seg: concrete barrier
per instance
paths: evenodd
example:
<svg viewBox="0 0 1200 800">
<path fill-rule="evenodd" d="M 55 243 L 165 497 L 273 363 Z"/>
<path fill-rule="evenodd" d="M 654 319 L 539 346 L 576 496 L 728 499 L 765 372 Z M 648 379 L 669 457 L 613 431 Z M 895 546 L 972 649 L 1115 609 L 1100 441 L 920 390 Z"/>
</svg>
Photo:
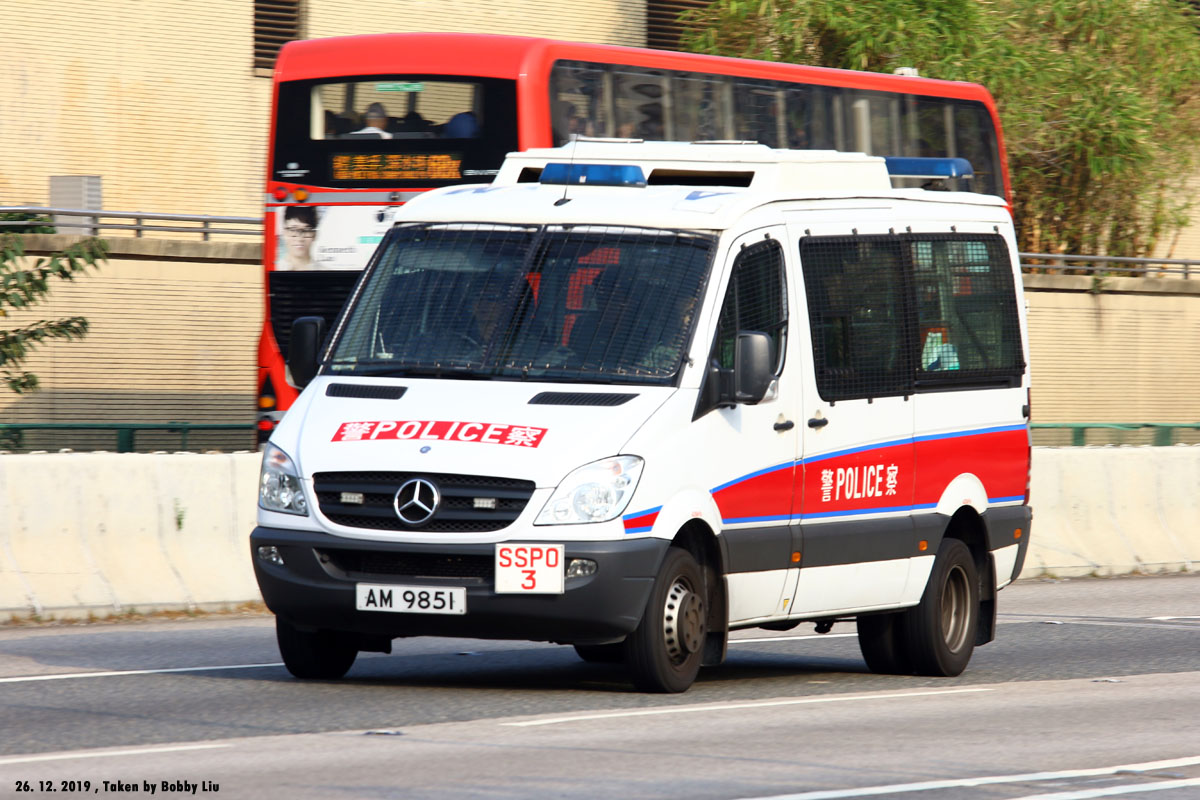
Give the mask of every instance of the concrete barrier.
<svg viewBox="0 0 1200 800">
<path fill-rule="evenodd" d="M 1200 564 L 1200 445 L 1168 447 L 1034 448 L 1031 502 L 1034 512 L 1029 551 L 1020 577 L 1102 575 L 1192 570 Z"/>
<path fill-rule="evenodd" d="M 71 617 L 169 609 L 214 609 L 260 599 L 249 556 L 248 537 L 255 520 L 257 476 L 261 459 L 259 454 L 179 454 L 61 454 L 0 456 L 0 614 Z"/>
<path fill-rule="evenodd" d="M 259 454 L 61 454 L 0 456 L 0 622 L 9 616 L 74 617 L 163 610 L 220 609 L 260 600 L 251 565 L 247 538 L 254 525 Z M 1168 448 L 1035 448 L 1032 493 L 1035 521 L 1022 578 L 1191 570 L 1200 562 L 1200 445 Z"/>
</svg>

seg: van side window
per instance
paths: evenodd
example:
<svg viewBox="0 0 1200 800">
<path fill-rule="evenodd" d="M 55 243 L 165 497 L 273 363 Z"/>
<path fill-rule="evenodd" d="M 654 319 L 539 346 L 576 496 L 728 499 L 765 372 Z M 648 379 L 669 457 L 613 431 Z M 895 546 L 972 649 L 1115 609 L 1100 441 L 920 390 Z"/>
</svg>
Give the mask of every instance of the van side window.
<svg viewBox="0 0 1200 800">
<path fill-rule="evenodd" d="M 817 387 L 822 399 L 829 401 L 897 395 L 911 393 L 913 376 L 908 344 L 907 321 L 910 315 L 904 276 L 904 256 L 902 240 L 893 236 L 872 237 L 806 237 L 800 247 L 812 335 Z"/>
<path fill-rule="evenodd" d="M 1013 275 L 1007 246 L 1000 236 L 914 237 L 910 243 L 917 303 L 917 386 L 945 386 L 970 380 L 1007 378 L 1019 381 L 1024 369 Z"/>
<path fill-rule="evenodd" d="M 718 320 L 713 356 L 722 369 L 733 369 L 737 331 L 757 331 L 767 333 L 771 338 L 776 359 L 776 375 L 780 373 L 783 365 L 787 326 L 786 280 L 784 272 L 782 247 L 774 240 L 764 240 L 742 250 L 735 260 L 727 291 Z"/>
</svg>

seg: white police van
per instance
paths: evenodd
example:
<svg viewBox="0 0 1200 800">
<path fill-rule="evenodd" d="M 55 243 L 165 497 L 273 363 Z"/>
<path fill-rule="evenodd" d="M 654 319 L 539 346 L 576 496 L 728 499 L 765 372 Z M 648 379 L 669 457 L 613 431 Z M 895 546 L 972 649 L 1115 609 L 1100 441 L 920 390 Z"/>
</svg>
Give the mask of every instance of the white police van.
<svg viewBox="0 0 1200 800">
<path fill-rule="evenodd" d="M 997 591 L 1020 573 L 1030 527 L 1027 338 L 1012 222 L 1002 201 L 977 193 L 893 187 L 888 165 L 910 182 L 951 185 L 970 167 L 960 160 L 887 159 L 847 153 L 773 150 L 757 144 L 579 141 L 563 148 L 511 154 L 493 184 L 432 190 L 404 207 L 327 336 L 322 320 L 300 319 L 291 337 L 290 371 L 303 390 L 264 453 L 258 524 L 250 539 L 255 569 L 287 669 L 301 678 L 340 678 L 361 651 L 391 652 L 393 638 L 424 635 L 540 640 L 573 645 L 585 661 L 624 661 L 637 688 L 682 692 L 702 667 L 723 661 L 729 631 L 757 627 L 781 631 L 808 620 L 826 632 L 835 620 L 856 618 L 862 653 L 872 671 L 957 676 L 976 646 L 994 638 Z"/>
</svg>

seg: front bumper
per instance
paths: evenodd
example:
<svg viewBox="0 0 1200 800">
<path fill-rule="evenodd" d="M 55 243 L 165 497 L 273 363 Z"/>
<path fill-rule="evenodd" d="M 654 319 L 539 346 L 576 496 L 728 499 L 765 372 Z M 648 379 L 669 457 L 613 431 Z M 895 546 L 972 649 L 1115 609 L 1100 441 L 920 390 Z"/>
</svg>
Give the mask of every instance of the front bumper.
<svg viewBox="0 0 1200 800">
<path fill-rule="evenodd" d="M 274 613 L 300 628 L 344 631 L 372 637 L 434 636 L 586 643 L 616 641 L 633 631 L 641 620 L 657 570 L 670 542 L 657 539 L 633 539 L 626 541 L 565 542 L 565 559 L 584 558 L 598 562 L 598 571 L 592 576 L 568 579 L 562 595 L 495 594 L 492 574 L 486 567 L 494 552 L 494 544 L 414 544 L 355 540 L 323 533 L 256 526 L 249 539 L 256 577 L 265 602 Z M 465 586 L 468 610 L 462 615 L 431 615 L 355 610 L 355 587 L 358 582 L 438 587 Z M 454 573 L 453 562 L 472 562 L 462 577 L 449 574 L 438 577 L 403 574 L 407 560 L 438 564 L 441 572 Z M 260 546 L 276 546 L 285 563 L 281 567 L 257 556 Z"/>
</svg>

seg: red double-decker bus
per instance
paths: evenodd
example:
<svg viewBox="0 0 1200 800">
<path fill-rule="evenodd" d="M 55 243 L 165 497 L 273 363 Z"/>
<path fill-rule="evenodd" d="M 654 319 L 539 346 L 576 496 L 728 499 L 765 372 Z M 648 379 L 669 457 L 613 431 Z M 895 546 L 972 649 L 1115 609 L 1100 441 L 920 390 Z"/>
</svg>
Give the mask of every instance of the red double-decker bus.
<svg viewBox="0 0 1200 800">
<path fill-rule="evenodd" d="M 285 363 L 291 323 L 297 316 L 318 315 L 332 322 L 399 205 L 422 190 L 454 184 L 491 181 L 508 151 L 565 144 L 573 134 L 653 140 L 751 140 L 779 148 L 853 151 L 885 156 L 966 158 L 974 168 L 973 178 L 952 179 L 952 188 L 1011 198 L 999 117 L 989 91 L 976 84 L 623 47 L 478 34 L 395 34 L 329 38 L 289 43 L 282 48 L 275 71 L 265 204 L 266 316 L 260 343 L 260 438 L 264 441 L 298 392 L 287 381 Z"/>
</svg>

